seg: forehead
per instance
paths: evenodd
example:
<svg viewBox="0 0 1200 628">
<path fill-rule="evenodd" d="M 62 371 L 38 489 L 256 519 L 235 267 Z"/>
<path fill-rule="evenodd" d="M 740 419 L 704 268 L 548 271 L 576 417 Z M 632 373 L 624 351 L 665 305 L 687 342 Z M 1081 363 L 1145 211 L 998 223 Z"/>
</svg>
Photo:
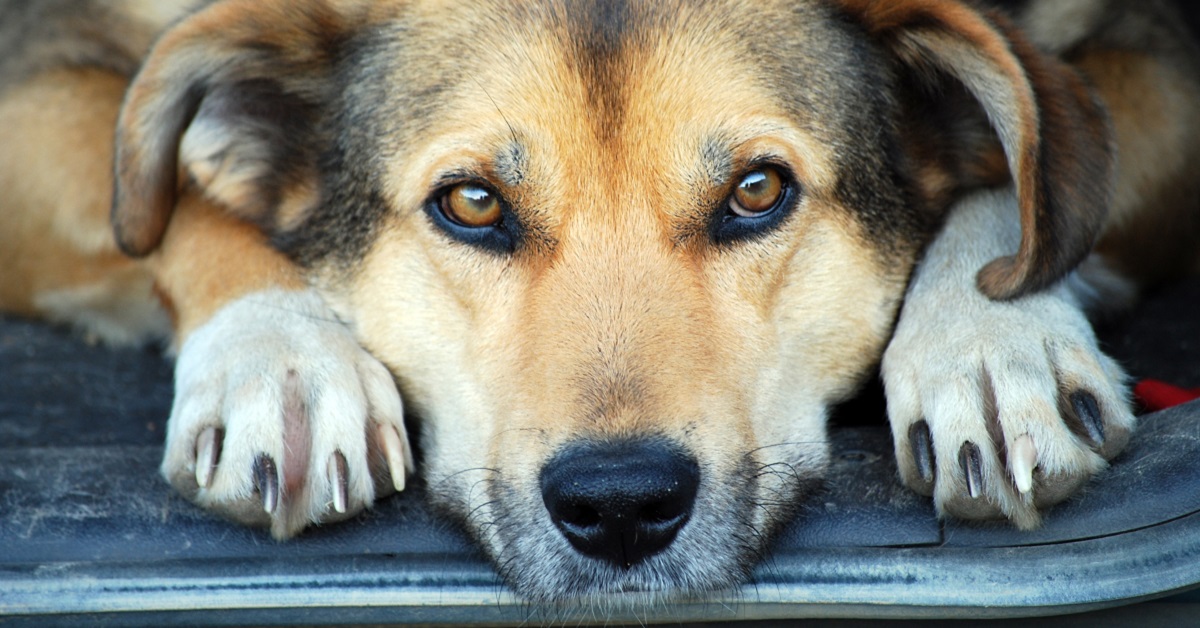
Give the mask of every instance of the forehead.
<svg viewBox="0 0 1200 628">
<path fill-rule="evenodd" d="M 441 142 L 432 152 L 481 153 L 476 156 L 502 166 L 502 175 L 520 177 L 517 167 L 533 150 L 554 150 L 556 158 L 612 162 L 574 165 L 612 169 L 636 164 L 639 152 L 691 150 L 716 165 L 729 158 L 728 151 L 763 135 L 804 135 L 812 146 L 838 145 L 863 109 L 863 94 L 851 93 L 869 81 L 849 29 L 818 3 L 630 1 L 599 2 L 565 0 L 546 2 L 446 3 L 420 4 L 387 19 L 367 38 L 354 65 L 359 75 L 348 82 L 376 128 L 369 135 L 395 144 L 394 151 L 406 154 L 423 141 Z"/>
</svg>

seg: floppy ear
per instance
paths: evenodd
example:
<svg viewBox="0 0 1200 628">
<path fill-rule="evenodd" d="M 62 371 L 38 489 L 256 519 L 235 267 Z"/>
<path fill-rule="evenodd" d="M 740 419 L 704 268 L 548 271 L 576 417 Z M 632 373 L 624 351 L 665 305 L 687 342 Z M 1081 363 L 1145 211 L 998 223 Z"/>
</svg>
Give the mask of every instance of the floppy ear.
<svg viewBox="0 0 1200 628">
<path fill-rule="evenodd" d="M 1022 233 L 1019 249 L 1013 256 L 996 259 L 986 265 L 976 277 L 980 290 L 992 299 L 1012 299 L 1048 286 L 1066 274 L 1087 256 L 1102 229 L 1112 194 L 1114 161 L 1107 115 L 1075 70 L 1033 48 L 1002 15 L 982 12 L 954 0 L 837 0 L 840 5 L 878 41 L 888 48 L 906 71 L 933 94 L 946 93 L 936 85 L 948 77 L 959 83 L 979 104 L 998 137 L 1017 192 Z"/>
<path fill-rule="evenodd" d="M 115 182 L 111 219 L 118 244 L 128 255 L 143 256 L 159 246 L 181 187 L 189 182 L 235 214 L 268 230 L 296 221 L 317 202 L 317 160 L 322 141 L 322 109 L 330 97 L 333 56 L 349 19 L 322 1 L 229 0 L 215 3 L 172 27 L 158 41 L 128 90 L 116 133 Z"/>
</svg>

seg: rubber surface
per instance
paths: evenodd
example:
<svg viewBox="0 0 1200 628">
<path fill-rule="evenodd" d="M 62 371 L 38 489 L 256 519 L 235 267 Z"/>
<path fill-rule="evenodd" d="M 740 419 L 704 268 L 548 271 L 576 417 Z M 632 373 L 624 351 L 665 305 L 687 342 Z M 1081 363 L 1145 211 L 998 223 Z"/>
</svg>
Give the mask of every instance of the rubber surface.
<svg viewBox="0 0 1200 628">
<path fill-rule="evenodd" d="M 116 352 L 84 345 L 68 334 L 26 321 L 0 320 L 0 625 L 55 623 L 124 624 L 523 623 L 605 621 L 593 608 L 532 608 L 510 595 L 461 531 L 424 508 L 420 485 L 349 522 L 313 530 L 288 543 L 274 543 L 266 533 L 226 523 L 174 495 L 157 473 L 164 419 L 170 404 L 170 365 L 155 352 Z M 823 490 L 803 503 L 800 513 L 744 588 L 708 599 L 614 610 L 626 622 L 835 617 L 917 618 L 1006 617 L 1066 613 L 1127 603 L 1196 587 L 1200 576 L 1200 402 L 1144 417 L 1130 448 L 1079 496 L 1051 511 L 1040 530 L 1020 533 L 1005 525 L 969 525 L 938 522 L 929 503 L 898 484 L 888 431 L 874 416 L 834 428 L 835 466 Z M 1137 376 L 1154 376 L 1188 386 L 1199 386 L 1200 279 L 1154 297 L 1134 318 L 1106 329 L 1107 344 Z M 852 403 L 853 412 L 870 415 L 877 402 Z"/>
</svg>

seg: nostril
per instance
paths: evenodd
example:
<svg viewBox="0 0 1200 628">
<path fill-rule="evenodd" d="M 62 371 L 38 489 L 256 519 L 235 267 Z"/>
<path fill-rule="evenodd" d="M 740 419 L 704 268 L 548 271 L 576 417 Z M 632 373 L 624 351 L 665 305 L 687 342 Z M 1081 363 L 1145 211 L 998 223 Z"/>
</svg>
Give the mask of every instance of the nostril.
<svg viewBox="0 0 1200 628">
<path fill-rule="evenodd" d="M 643 508 L 639 514 L 639 520 L 651 524 L 658 524 L 671 523 L 676 521 L 685 514 L 681 511 L 680 502 L 674 502 L 660 501 L 648 505 Z"/>
<path fill-rule="evenodd" d="M 690 517 L 699 485 L 699 468 L 693 458 L 661 441 L 624 441 L 615 443 L 584 443 L 567 446 L 542 469 L 541 480 L 544 501 L 551 520 L 573 547 L 582 554 L 607 561 L 626 569 L 669 546 Z"/>
<path fill-rule="evenodd" d="M 601 514 L 595 509 L 585 504 L 565 503 L 558 506 L 557 515 L 559 522 L 581 532 L 585 532 L 600 525 L 602 521 Z"/>
</svg>

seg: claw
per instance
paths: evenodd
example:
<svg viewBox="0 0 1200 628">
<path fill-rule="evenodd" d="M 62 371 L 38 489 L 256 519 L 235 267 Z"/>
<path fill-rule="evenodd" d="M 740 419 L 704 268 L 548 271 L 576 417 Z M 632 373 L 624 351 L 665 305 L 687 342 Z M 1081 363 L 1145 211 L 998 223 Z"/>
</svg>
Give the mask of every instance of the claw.
<svg viewBox="0 0 1200 628">
<path fill-rule="evenodd" d="M 1037 452 L 1032 436 L 1025 434 L 1016 439 L 1010 450 L 1010 462 L 1011 470 L 1016 487 L 1021 494 L 1028 494 L 1033 488 L 1033 471 L 1037 464 Z"/>
<path fill-rule="evenodd" d="M 253 474 L 256 487 L 262 498 L 264 512 L 273 515 L 278 505 L 279 493 L 279 479 L 275 461 L 266 454 L 260 454 L 256 459 L 253 466 Z"/>
<path fill-rule="evenodd" d="M 966 479 L 968 493 L 972 499 L 980 497 L 983 492 L 982 461 L 979 447 L 970 441 L 963 443 L 959 453 L 959 463 Z"/>
<path fill-rule="evenodd" d="M 934 456 L 930 432 L 927 422 L 923 420 L 912 425 L 909 431 L 910 444 L 915 464 L 923 482 L 931 484 L 934 480 Z"/>
<path fill-rule="evenodd" d="M 400 493 L 404 490 L 406 483 L 406 461 L 403 444 L 397 430 L 393 426 L 380 424 L 378 428 L 381 441 L 395 490 Z"/>
<path fill-rule="evenodd" d="M 1103 446 L 1105 439 L 1105 431 L 1100 410 L 1094 396 L 1086 391 L 1078 390 L 1071 394 L 1070 399 L 1073 408 L 1085 429 L 1089 438 L 1098 446 Z"/>
<path fill-rule="evenodd" d="M 201 488 L 209 488 L 218 461 L 219 453 L 218 430 L 214 427 L 208 427 L 201 432 L 196 442 L 196 457 L 195 476 L 197 485 Z"/>
<path fill-rule="evenodd" d="M 340 451 L 335 451 L 328 461 L 327 472 L 332 489 L 333 507 L 337 513 L 345 513 L 347 509 L 347 495 L 348 491 L 347 464 L 345 457 Z"/>
</svg>

